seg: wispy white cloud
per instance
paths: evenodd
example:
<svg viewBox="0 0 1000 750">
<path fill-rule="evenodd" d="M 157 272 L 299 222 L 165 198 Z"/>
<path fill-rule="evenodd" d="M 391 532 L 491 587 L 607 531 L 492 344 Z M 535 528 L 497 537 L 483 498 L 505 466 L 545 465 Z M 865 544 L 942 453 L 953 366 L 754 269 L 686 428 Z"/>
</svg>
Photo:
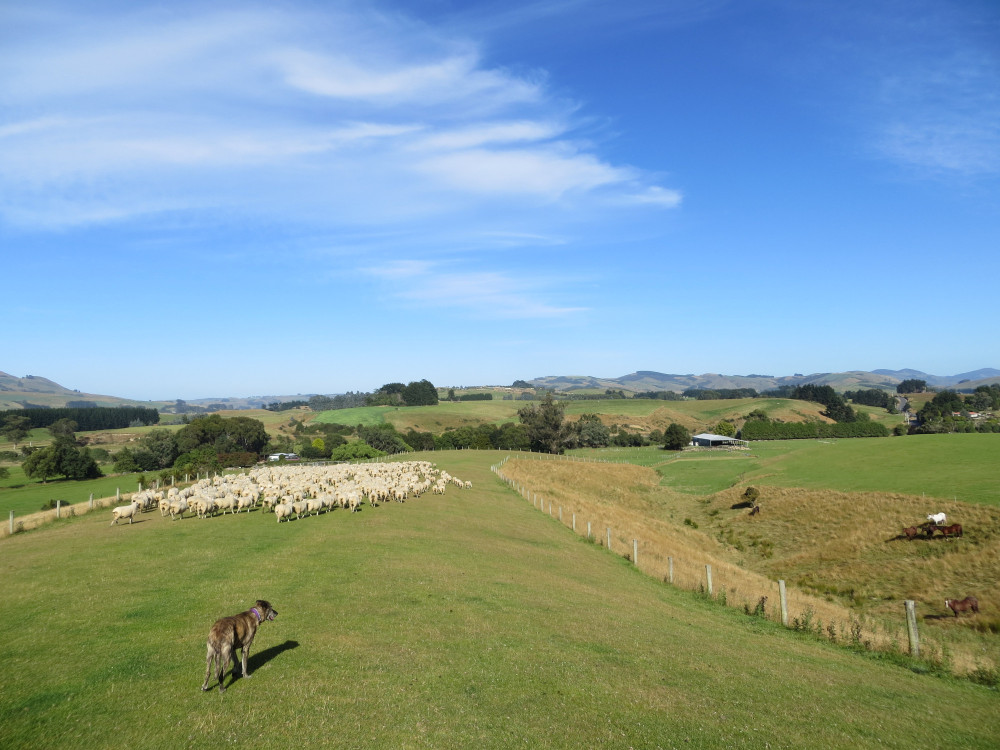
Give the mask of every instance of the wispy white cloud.
<svg viewBox="0 0 1000 750">
<path fill-rule="evenodd" d="M 874 94 L 874 145 L 882 155 L 900 163 L 934 173 L 975 176 L 1000 174 L 1000 48 L 997 44 L 996 21 L 977 17 L 975 7 L 964 8 L 959 4 L 923 4 L 912 8 L 908 3 L 889 11 L 892 18 L 881 21 L 896 33 L 887 35 L 894 41 L 878 49 L 869 62 L 878 73 Z M 992 23 L 993 33 L 983 33 Z"/>
<path fill-rule="evenodd" d="M 635 167 L 610 164 L 591 146 L 574 139 L 573 104 L 547 93 L 541 74 L 519 74 L 484 64 L 473 40 L 448 35 L 402 16 L 365 11 L 346 3 L 317 9 L 291 5 L 279 11 L 256 6 L 234 12 L 205 10 L 197 4 L 119 10 L 75 4 L 47 6 L 49 12 L 19 13 L 0 77 L 0 97 L 9 104 L 0 127 L 0 220 L 42 228 L 74 222 L 112 223 L 157 209 L 202 211 L 224 205 L 236 216 L 241 210 L 251 219 L 326 221 L 331 228 L 348 216 L 354 225 L 377 215 L 380 223 L 400 217 L 460 215 L 497 198 L 577 199 L 586 214 L 586 198 L 597 191 L 618 190 L 622 197 L 655 194 L 655 182 Z M 670 201 L 650 200 L 651 206 L 668 207 Z"/>
<path fill-rule="evenodd" d="M 498 320 L 525 319 L 561 319 L 585 312 L 587 308 L 555 305 L 548 301 L 556 281 L 534 276 L 516 276 L 494 271 L 463 271 L 443 270 L 439 264 L 418 260 L 402 260 L 375 267 L 365 268 L 362 272 L 378 278 L 387 283 L 389 293 L 403 304 L 413 304 L 423 308 L 460 309 L 480 319 Z"/>
</svg>

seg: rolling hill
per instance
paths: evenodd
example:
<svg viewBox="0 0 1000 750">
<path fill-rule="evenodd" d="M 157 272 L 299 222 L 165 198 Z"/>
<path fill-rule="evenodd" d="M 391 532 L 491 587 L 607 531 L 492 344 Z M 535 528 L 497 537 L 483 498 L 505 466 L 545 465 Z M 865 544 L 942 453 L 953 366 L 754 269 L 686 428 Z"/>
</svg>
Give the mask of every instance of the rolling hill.
<svg viewBox="0 0 1000 750">
<path fill-rule="evenodd" d="M 923 379 L 933 388 L 958 388 L 972 390 L 979 385 L 1000 383 L 1000 369 L 982 368 L 974 371 L 944 376 L 934 375 L 911 369 L 862 371 L 783 375 L 674 374 L 640 370 L 623 376 L 609 378 L 581 375 L 562 375 L 537 377 L 526 381 L 530 386 L 567 393 L 580 392 L 602 393 L 607 390 L 621 390 L 629 394 L 651 391 L 667 391 L 682 392 L 690 388 L 713 389 L 751 388 L 761 392 L 784 386 L 813 385 L 828 385 L 839 391 L 875 388 L 894 390 L 897 384 L 906 379 Z M 141 401 L 113 396 L 84 393 L 64 386 L 42 376 L 30 375 L 19 377 L 0 371 L 0 410 L 24 408 L 54 408 L 75 405 L 111 406 L 130 405 L 152 406 L 165 411 L 173 410 L 177 400 Z M 274 401 L 307 400 L 313 393 L 282 396 L 227 396 L 188 400 L 187 404 L 212 410 L 233 409 L 259 409 Z M 438 387 L 449 387 L 439 382 Z"/>
<path fill-rule="evenodd" d="M 753 374 L 749 375 L 727 375 L 712 373 L 700 374 L 669 374 L 652 371 L 638 371 L 621 377 L 603 378 L 588 376 L 544 376 L 527 381 L 534 386 L 564 392 L 622 390 L 628 393 L 663 390 L 681 392 L 690 388 L 711 389 L 752 388 L 760 392 L 784 386 L 812 385 L 828 385 L 839 391 L 875 388 L 893 389 L 905 379 L 922 379 L 934 388 L 953 388 L 959 386 L 972 389 L 979 385 L 1000 382 L 1000 370 L 993 368 L 983 368 L 972 372 L 943 376 L 933 375 L 910 369 L 899 370 L 851 371 L 831 373 L 798 374 L 782 376 Z"/>
</svg>

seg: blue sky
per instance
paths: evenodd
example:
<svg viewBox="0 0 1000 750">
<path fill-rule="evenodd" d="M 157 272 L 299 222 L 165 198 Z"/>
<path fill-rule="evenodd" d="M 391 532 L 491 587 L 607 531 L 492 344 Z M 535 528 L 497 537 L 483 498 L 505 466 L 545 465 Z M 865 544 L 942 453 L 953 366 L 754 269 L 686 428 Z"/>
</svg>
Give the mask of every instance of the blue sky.
<svg viewBox="0 0 1000 750">
<path fill-rule="evenodd" d="M 991 0 L 815 0 L 740 0 L 417 2 L 144 3 L 140 2 L 4 3 L 0 31 L 0 236 L 6 324 L 0 337 L 0 371 L 47 376 L 72 389 L 146 399 L 341 392 L 427 378 L 439 386 L 499 384 L 557 373 L 617 377 L 640 369 L 673 373 L 784 374 L 884 368 L 951 374 L 1000 365 L 996 328 L 1000 235 L 1000 6 Z"/>
</svg>

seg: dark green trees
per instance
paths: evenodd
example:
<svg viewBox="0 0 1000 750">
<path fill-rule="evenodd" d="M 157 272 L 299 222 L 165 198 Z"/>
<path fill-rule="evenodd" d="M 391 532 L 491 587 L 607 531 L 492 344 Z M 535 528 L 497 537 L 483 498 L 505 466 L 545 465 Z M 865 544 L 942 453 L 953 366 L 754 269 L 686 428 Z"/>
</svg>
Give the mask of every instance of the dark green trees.
<svg viewBox="0 0 1000 750">
<path fill-rule="evenodd" d="M 562 441 L 564 405 L 554 401 L 551 393 L 547 393 L 543 401 L 539 404 L 532 404 L 519 410 L 518 415 L 527 432 L 530 448 L 534 451 L 550 453 L 563 453 Z"/>
<path fill-rule="evenodd" d="M 691 434 L 687 429 L 680 425 L 675 423 L 671 423 L 664 432 L 664 449 L 678 451 L 690 444 L 691 440 Z"/>
<path fill-rule="evenodd" d="M 99 467 L 87 449 L 78 447 L 72 437 L 59 436 L 50 445 L 32 452 L 22 464 L 22 468 L 28 478 L 38 478 L 44 481 L 53 476 L 63 476 L 69 479 L 88 479 L 98 477 L 102 475 Z"/>
</svg>

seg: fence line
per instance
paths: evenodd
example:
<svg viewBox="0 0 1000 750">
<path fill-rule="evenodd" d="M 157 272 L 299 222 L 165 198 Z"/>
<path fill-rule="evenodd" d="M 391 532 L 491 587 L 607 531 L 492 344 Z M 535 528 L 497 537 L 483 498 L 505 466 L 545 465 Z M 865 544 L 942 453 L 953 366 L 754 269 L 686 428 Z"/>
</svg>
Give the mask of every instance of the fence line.
<svg viewBox="0 0 1000 750">
<path fill-rule="evenodd" d="M 789 608 L 788 589 L 783 579 L 771 584 L 752 609 L 746 602 L 743 607 L 747 613 L 767 617 L 766 600 L 773 594 L 777 595 L 777 603 L 772 605 L 783 626 L 800 631 L 807 631 L 837 641 L 832 620 L 828 625 L 826 633 L 816 628 L 822 624 L 813 620 L 814 611 L 808 602 L 808 595 L 799 594 L 796 598 L 804 600 L 797 605 L 798 614 L 789 621 Z M 667 574 L 662 578 L 666 583 L 702 593 L 715 600 L 712 564 L 677 560 L 671 555 L 666 557 Z M 875 650 L 893 650 L 898 640 L 896 635 L 886 631 L 879 640 L 875 625 L 862 616 L 856 617 L 850 614 L 850 632 L 840 631 L 840 641 Z M 535 508 L 544 510 L 544 499 L 504 474 L 502 467 L 513 457 L 509 454 L 491 468 L 498 478 L 522 497 L 532 501 Z M 920 649 L 913 601 L 904 602 L 905 631 L 911 656 L 919 657 Z M 592 536 L 591 521 L 587 521 L 586 538 L 612 551 L 612 527 L 606 527 L 606 541 Z M 632 538 L 631 554 L 623 555 L 641 570 L 646 566 L 639 566 L 639 553 L 640 539 Z M 643 559 L 664 559 L 658 550 L 644 548 Z M 576 458 L 549 454 L 549 460 L 575 461 Z M 577 515 L 574 511 L 571 515 L 571 530 L 577 534 Z M 723 584 L 717 598 L 726 604 L 726 589 Z M 863 625 L 867 626 L 871 639 L 864 638 Z M 559 506 L 559 520 L 564 526 L 561 506 Z M 536 454 L 529 456 L 517 455 L 533 461 Z M 591 461 L 595 463 L 615 463 L 619 462 Z"/>
</svg>

